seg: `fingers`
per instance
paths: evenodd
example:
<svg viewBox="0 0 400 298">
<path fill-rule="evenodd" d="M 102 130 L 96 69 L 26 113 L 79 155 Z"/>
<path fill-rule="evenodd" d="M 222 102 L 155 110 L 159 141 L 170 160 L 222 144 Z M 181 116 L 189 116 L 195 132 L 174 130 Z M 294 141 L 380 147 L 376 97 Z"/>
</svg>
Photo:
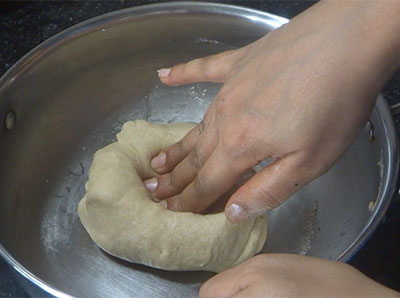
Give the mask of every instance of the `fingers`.
<svg viewBox="0 0 400 298">
<path fill-rule="evenodd" d="M 207 134 L 206 128 L 210 126 L 214 120 L 215 115 L 215 105 L 216 99 L 210 105 L 202 121 L 187 133 L 183 139 L 176 143 L 164 149 L 154 157 L 151 161 L 151 166 L 157 173 L 161 174 L 169 172 L 173 170 L 175 166 L 185 158 L 189 153 L 197 142 L 200 135 L 203 134 Z"/>
<path fill-rule="evenodd" d="M 253 279 L 253 275 L 249 274 L 246 270 L 246 266 L 247 262 L 243 263 L 218 274 L 207 281 L 201 286 L 199 293 L 199 298 L 214 297 L 231 297 L 239 292 L 243 289 L 245 289 L 251 284 Z"/>
<path fill-rule="evenodd" d="M 279 159 L 255 175 L 234 193 L 231 197 L 226 206 L 225 212 L 228 219 L 232 222 L 238 222 L 250 218 L 256 217 L 264 213 L 268 210 L 277 207 L 308 182 L 311 178 L 303 167 L 298 166 L 296 155 L 289 155 L 281 159 Z"/>
<path fill-rule="evenodd" d="M 154 189 L 148 189 L 153 193 L 153 198 L 157 201 L 169 197 L 171 197 L 179 193 L 194 180 L 196 176 L 211 154 L 215 146 L 216 141 L 213 132 L 204 132 L 198 139 L 198 141 L 187 156 L 174 168 L 172 172 L 158 176 L 160 177 L 149 179 L 156 182 Z"/>
<path fill-rule="evenodd" d="M 202 130 L 202 122 L 194 127 L 187 133 L 183 139 L 176 143 L 164 149 L 154 157 L 151 161 L 151 166 L 156 172 L 160 174 L 165 173 L 170 171 L 189 154 L 196 142 L 198 137 Z"/>
<path fill-rule="evenodd" d="M 196 59 L 188 62 L 177 65 L 171 68 L 166 68 L 158 70 L 158 74 L 162 82 L 167 85 L 174 86 L 198 82 L 223 82 L 229 71 L 231 66 L 234 61 L 237 50 L 231 50 L 218 54 Z"/>
<path fill-rule="evenodd" d="M 242 281 L 238 280 L 238 272 L 237 267 L 233 267 L 233 268 L 218 274 L 205 282 L 201 287 L 199 293 L 199 298 L 214 297 L 230 297 L 234 294 L 240 291 L 240 287 Z"/>
<path fill-rule="evenodd" d="M 217 201 L 219 197 L 229 190 L 246 169 L 246 165 L 238 161 L 230 161 L 227 157 L 220 154 L 218 150 L 215 150 L 208 159 L 195 178 L 180 194 L 166 200 L 168 209 L 176 211 L 189 211 L 197 213 L 204 211 L 211 205 Z"/>
</svg>

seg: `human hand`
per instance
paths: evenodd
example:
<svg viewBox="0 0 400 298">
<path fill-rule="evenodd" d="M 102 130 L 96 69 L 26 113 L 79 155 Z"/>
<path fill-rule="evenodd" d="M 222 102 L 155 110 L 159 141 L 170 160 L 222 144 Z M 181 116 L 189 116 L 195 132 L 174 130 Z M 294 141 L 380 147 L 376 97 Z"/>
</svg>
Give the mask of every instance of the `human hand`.
<svg viewBox="0 0 400 298">
<path fill-rule="evenodd" d="M 170 210 L 200 212 L 205 210 L 234 185 L 243 172 L 267 158 L 274 158 L 274 162 L 258 173 L 236 191 L 228 201 L 225 211 L 229 220 L 234 222 L 257 216 L 279 205 L 307 183 L 326 172 L 347 149 L 369 116 L 380 88 L 394 70 L 398 53 L 388 36 L 364 26 L 372 19 L 373 27 L 389 18 L 387 14 L 382 21 L 382 4 L 371 1 L 344 1 L 339 3 L 327 1 L 322 1 L 292 20 L 289 24 L 268 34 L 261 39 L 245 47 L 160 70 L 159 75 L 164 84 L 174 86 L 197 82 L 224 82 L 223 87 L 207 111 L 202 122 L 193 129 L 179 142 L 161 151 L 152 161 L 152 166 L 160 176 L 145 181 L 146 186 L 153 194 L 155 200 L 165 200 Z M 399 25 L 385 24 L 388 31 Z"/>
<path fill-rule="evenodd" d="M 399 293 L 383 286 L 370 279 L 354 268 L 344 263 L 309 257 L 287 254 L 265 254 L 259 255 L 215 276 L 202 285 L 199 295 L 200 298 L 211 297 L 235 297 L 350 297 L 400 297 Z"/>
</svg>

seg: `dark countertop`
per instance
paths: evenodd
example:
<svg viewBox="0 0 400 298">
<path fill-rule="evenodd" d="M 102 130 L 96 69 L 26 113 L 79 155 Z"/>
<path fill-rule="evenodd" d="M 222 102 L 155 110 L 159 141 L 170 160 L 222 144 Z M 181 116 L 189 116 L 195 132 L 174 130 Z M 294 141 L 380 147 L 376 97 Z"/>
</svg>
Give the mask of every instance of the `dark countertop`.
<svg viewBox="0 0 400 298">
<path fill-rule="evenodd" d="M 24 55 L 34 47 L 53 35 L 75 24 L 95 16 L 119 9 L 156 2 L 161 2 L 152 0 L 142 1 L 124 1 L 20 1 L 10 2 L 4 1 L 0 2 L 0 76 Z M 400 200 L 395 195 L 385 218 L 369 241 L 350 262 L 350 263 L 375 280 L 399 291 L 400 291 L 400 263 L 399 259 L 400 243 Z M 293 1 L 284 0 L 278 1 L 262 0 L 230 1 L 209 1 L 212 2 L 227 3 L 245 6 L 265 11 L 289 18 L 293 17 L 317 1 Z M 28 297 L 28 295 L 15 278 L 11 268 L 0 257 L 0 297 Z M 383 93 L 389 104 L 400 103 L 400 73 L 397 73 L 385 86 Z M 398 131 L 400 132 L 400 117 L 396 115 L 395 120 Z"/>
</svg>

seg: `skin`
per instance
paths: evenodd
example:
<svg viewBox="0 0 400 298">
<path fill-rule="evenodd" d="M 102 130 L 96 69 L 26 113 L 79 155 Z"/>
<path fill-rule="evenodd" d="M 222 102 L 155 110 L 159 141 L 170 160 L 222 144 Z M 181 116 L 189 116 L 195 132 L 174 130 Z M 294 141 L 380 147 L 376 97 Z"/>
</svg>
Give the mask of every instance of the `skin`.
<svg viewBox="0 0 400 298">
<path fill-rule="evenodd" d="M 199 294 L 200 298 L 210 297 L 214 298 L 233 297 L 356 297 L 400 297 L 400 294 L 377 283 L 345 263 L 325 260 L 309 257 L 286 254 L 265 254 L 259 255 L 215 276 L 202 285 Z"/>
<path fill-rule="evenodd" d="M 168 209 L 179 211 L 203 212 L 234 184 L 245 171 L 270 156 L 276 161 L 258 173 L 232 195 L 226 205 L 225 211 L 228 219 L 234 222 L 259 215 L 283 202 L 309 182 L 326 172 L 342 156 L 367 120 L 379 91 L 387 79 L 399 65 L 400 41 L 400 1 L 322 1 L 296 17 L 288 24 L 245 47 L 160 70 L 159 75 L 164 84 L 174 86 L 197 82 L 223 82 L 223 87 L 208 109 L 202 122 L 192 130 L 179 142 L 162 150 L 152 161 L 152 166 L 159 175 L 144 182 L 156 201 L 165 200 Z"/>
<path fill-rule="evenodd" d="M 291 20 L 289 24 L 242 48 L 191 61 L 166 69 L 159 70 L 160 79 L 164 84 L 172 86 L 198 82 L 223 82 L 223 87 L 208 109 L 202 122 L 192 130 L 179 142 L 162 150 L 150 163 L 159 175 L 144 182 L 156 201 L 161 201 L 169 210 L 203 212 L 229 190 L 245 171 L 267 158 L 273 158 L 274 162 L 259 172 L 232 194 L 225 207 L 226 217 L 233 222 L 255 217 L 282 203 L 306 184 L 326 172 L 343 155 L 367 120 L 374 105 L 376 97 L 385 82 L 400 65 L 400 1 L 337 1 L 320 2 Z M 399 294 L 376 283 L 349 266 L 342 263 L 290 255 L 260 255 L 208 280 L 200 289 L 200 297 L 321 296 L 384 296 L 391 297 Z"/>
</svg>

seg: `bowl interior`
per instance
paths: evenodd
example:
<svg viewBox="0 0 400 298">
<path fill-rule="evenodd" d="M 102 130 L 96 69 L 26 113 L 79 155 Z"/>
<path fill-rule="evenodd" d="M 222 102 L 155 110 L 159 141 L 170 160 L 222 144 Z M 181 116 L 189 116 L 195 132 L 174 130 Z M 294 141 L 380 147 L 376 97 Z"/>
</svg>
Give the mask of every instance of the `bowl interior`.
<svg viewBox="0 0 400 298">
<path fill-rule="evenodd" d="M 10 109 L 16 113 L 17 122 L 14 129 L 0 129 L 0 241 L 4 248 L 27 270 L 52 287 L 74 296 L 195 296 L 200 284 L 212 275 L 205 272 L 167 272 L 121 261 L 102 252 L 91 240 L 79 221 L 76 207 L 82 196 L 93 154 L 99 148 L 113 141 L 122 124 L 127 120 L 144 119 L 157 122 L 200 121 L 209 104 L 222 86 L 208 83 L 173 87 L 162 86 L 157 77 L 156 70 L 176 63 L 242 46 L 260 37 L 281 24 L 285 20 L 251 10 L 215 5 L 167 4 L 117 12 L 75 27 L 45 43 L 29 55 L 4 78 L 0 87 L 0 114 L 3 118 Z M 387 171 L 384 158 L 390 154 L 385 138 L 385 129 L 379 109 L 375 109 L 371 118 L 376 130 L 376 141 L 368 142 L 369 129 L 365 128 L 350 149 L 332 170 L 300 191 L 284 205 L 270 212 L 269 217 L 268 238 L 263 252 L 288 252 L 334 259 L 341 258 L 357 241 L 374 215 L 371 203 L 382 200 L 380 190 Z"/>
</svg>

